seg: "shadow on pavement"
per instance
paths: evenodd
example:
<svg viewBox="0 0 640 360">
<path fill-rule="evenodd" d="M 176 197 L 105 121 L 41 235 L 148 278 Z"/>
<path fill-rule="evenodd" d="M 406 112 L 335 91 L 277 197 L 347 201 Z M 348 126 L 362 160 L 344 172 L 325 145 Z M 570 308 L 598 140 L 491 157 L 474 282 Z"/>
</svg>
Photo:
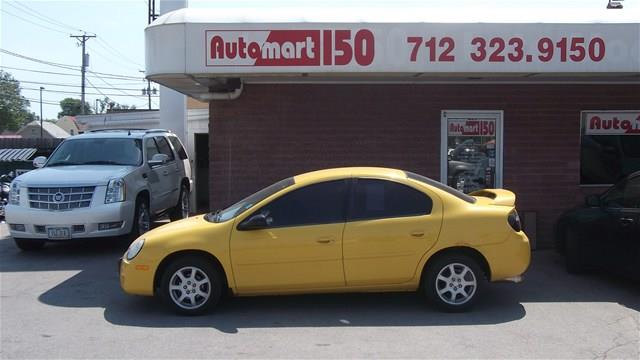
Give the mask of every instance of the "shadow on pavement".
<svg viewBox="0 0 640 360">
<path fill-rule="evenodd" d="M 40 295 L 38 299 L 43 303 L 54 306 L 77 308 L 104 308 L 104 318 L 115 325 L 146 327 L 207 327 L 234 334 L 241 328 L 365 326 L 400 326 L 481 325 L 505 323 L 523 318 L 527 314 L 522 303 L 549 302 L 613 302 L 640 312 L 640 287 L 635 283 L 599 275 L 576 276 L 567 274 L 562 266 L 561 258 L 551 251 L 538 251 L 533 253 L 533 263 L 522 284 L 495 283 L 489 285 L 483 297 L 473 312 L 461 314 L 440 313 L 426 305 L 421 297 L 413 293 L 349 294 L 228 298 L 212 314 L 196 317 L 173 316 L 156 298 L 130 296 L 123 293 L 119 286 L 117 260 L 127 248 L 125 242 L 98 240 L 53 244 L 40 252 L 26 253 L 18 250 L 9 237 L 0 241 L 0 272 L 67 270 L 81 270 L 77 274 Z"/>
</svg>

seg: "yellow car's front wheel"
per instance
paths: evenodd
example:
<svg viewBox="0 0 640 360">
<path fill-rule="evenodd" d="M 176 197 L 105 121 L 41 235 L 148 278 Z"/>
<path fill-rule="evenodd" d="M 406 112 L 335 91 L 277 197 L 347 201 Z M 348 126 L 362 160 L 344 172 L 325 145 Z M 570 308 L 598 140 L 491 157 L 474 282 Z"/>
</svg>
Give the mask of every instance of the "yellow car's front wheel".
<svg viewBox="0 0 640 360">
<path fill-rule="evenodd" d="M 220 273 L 209 261 L 197 256 L 184 256 L 175 260 L 167 267 L 162 276 L 160 292 L 161 296 L 169 307 L 180 314 L 193 315 L 200 314 L 215 306 L 220 300 L 222 293 L 222 277 Z"/>
<path fill-rule="evenodd" d="M 435 259 L 428 266 L 427 271 L 423 279 L 422 287 L 429 302 L 441 309 L 450 312 L 460 312 L 469 310 L 477 300 L 486 282 L 486 277 L 479 264 L 472 258 L 463 254 L 446 254 Z"/>
</svg>

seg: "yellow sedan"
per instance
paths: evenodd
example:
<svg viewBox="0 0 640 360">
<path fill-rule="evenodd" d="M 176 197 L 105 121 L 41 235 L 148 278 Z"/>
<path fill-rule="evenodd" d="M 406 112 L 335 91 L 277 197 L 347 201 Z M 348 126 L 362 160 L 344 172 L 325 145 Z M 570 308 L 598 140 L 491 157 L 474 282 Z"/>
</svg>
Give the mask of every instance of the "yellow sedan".
<svg viewBox="0 0 640 360">
<path fill-rule="evenodd" d="M 515 208 L 515 195 L 508 190 L 488 189 L 467 195 L 426 177 L 405 171 L 381 168 L 339 168 L 312 172 L 285 179 L 267 187 L 223 210 L 170 223 L 146 233 L 131 244 L 120 263 L 120 284 L 126 293 L 141 295 L 159 295 L 172 309 L 185 314 L 197 314 L 213 308 L 226 293 L 239 296 L 278 294 L 376 291 L 420 291 L 433 304 L 446 311 L 465 311 L 476 302 L 488 281 L 519 280 L 530 263 L 530 246 Z"/>
</svg>

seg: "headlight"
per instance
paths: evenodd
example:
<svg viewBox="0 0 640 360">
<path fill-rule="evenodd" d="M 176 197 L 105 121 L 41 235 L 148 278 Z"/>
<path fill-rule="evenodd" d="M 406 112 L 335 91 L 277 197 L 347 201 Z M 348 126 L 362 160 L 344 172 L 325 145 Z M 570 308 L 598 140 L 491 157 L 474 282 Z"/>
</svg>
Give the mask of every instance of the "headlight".
<svg viewBox="0 0 640 360">
<path fill-rule="evenodd" d="M 13 181 L 11 184 L 11 188 L 9 194 L 9 203 L 12 205 L 19 205 L 20 201 L 20 182 L 18 181 Z"/>
<path fill-rule="evenodd" d="M 144 238 L 139 238 L 132 243 L 127 251 L 126 256 L 126 260 L 131 260 L 137 256 L 141 250 L 144 244 Z"/>
<path fill-rule="evenodd" d="M 1 192 L 6 192 L 6 193 L 10 192 L 10 185 L 4 184 L 3 183 L 1 190 L 3 191 Z"/>
<path fill-rule="evenodd" d="M 125 183 L 124 179 L 120 178 L 121 179 L 111 179 L 108 184 L 107 187 L 105 199 L 105 204 L 125 201 Z"/>
</svg>

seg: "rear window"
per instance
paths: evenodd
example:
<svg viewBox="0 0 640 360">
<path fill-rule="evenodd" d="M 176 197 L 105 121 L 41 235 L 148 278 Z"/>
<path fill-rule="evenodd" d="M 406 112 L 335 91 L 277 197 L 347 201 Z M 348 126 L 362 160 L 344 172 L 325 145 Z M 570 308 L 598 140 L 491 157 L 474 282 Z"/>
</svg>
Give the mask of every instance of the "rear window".
<svg viewBox="0 0 640 360">
<path fill-rule="evenodd" d="M 410 172 L 405 172 L 408 178 L 418 181 L 437 188 L 459 198 L 460 199 L 469 203 L 475 203 L 476 199 L 473 197 L 463 193 L 451 187 L 424 176 Z"/>
<path fill-rule="evenodd" d="M 179 139 L 175 136 L 169 136 L 168 138 L 176 152 L 181 160 L 184 160 L 188 158 L 188 157 L 184 148 Z"/>
</svg>

